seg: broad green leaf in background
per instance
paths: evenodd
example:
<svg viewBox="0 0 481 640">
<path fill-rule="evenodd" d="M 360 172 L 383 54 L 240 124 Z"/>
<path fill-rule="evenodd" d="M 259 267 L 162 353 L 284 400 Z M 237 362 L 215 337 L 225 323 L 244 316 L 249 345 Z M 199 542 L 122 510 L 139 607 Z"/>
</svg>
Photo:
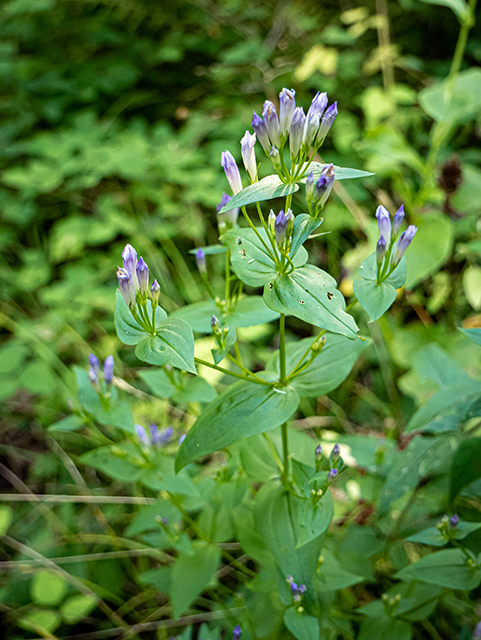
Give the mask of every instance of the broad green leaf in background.
<svg viewBox="0 0 481 640">
<path fill-rule="evenodd" d="M 331 521 L 334 514 L 334 505 L 329 489 L 317 504 L 313 505 L 310 499 L 303 500 L 299 503 L 298 510 L 298 522 L 299 526 L 298 535 L 297 548 L 301 547 L 307 543 L 315 539 L 326 531 Z"/>
<path fill-rule="evenodd" d="M 233 331 L 237 327 L 248 327 L 254 325 L 266 323 L 278 318 L 279 314 L 268 308 L 261 296 L 245 296 L 238 301 L 234 309 L 223 313 L 221 311 L 214 301 L 199 302 L 188 305 L 171 314 L 170 318 L 181 318 L 191 326 L 192 330 L 197 332 L 210 334 L 212 333 L 211 322 L 212 314 L 218 318 L 220 327 L 227 326 Z"/>
<path fill-rule="evenodd" d="M 5 505 L 0 505 L 0 537 L 6 534 L 12 522 L 13 518 L 13 514 L 12 510 L 9 506 Z"/>
<path fill-rule="evenodd" d="M 336 282 L 332 276 L 312 265 L 308 265 L 295 269 L 293 273 L 279 276 L 272 281 L 267 283 L 264 289 L 264 299 L 268 307 L 276 311 L 297 317 L 309 323 L 334 333 L 342 334 L 354 339 L 358 333 L 358 328 L 352 316 L 345 312 L 345 301 L 342 295 L 336 288 Z"/>
<path fill-rule="evenodd" d="M 223 448 L 242 438 L 271 430 L 288 420 L 297 408 L 299 400 L 297 392 L 291 386 L 279 389 L 243 381 L 239 381 L 229 387 L 210 404 L 196 421 L 179 449 L 176 460 L 177 471 L 196 459 Z"/>
<path fill-rule="evenodd" d="M 446 92 L 447 80 L 421 90 L 418 97 L 420 105 L 425 112 L 436 121 L 443 122 L 462 122 L 476 117 L 481 105 L 481 70 L 477 68 L 472 68 L 461 72 L 457 75 L 451 97 Z"/>
<path fill-rule="evenodd" d="M 417 580 L 421 582 L 451 589 L 458 589 L 467 591 L 477 588 L 481 582 L 481 569 L 470 567 L 467 562 L 467 558 L 461 549 L 448 549 L 433 553 L 423 557 L 416 562 L 408 565 L 396 573 L 394 577 L 403 580 Z"/>
<path fill-rule="evenodd" d="M 296 607 L 292 606 L 287 609 L 284 615 L 284 623 L 297 640 L 318 640 L 320 631 L 319 624 L 319 620 L 315 617 L 310 615 L 303 611 L 302 612 L 298 611 Z"/>
<path fill-rule="evenodd" d="M 416 542 L 428 545 L 440 547 L 447 544 L 448 540 L 440 534 L 438 527 L 430 527 L 422 531 L 407 538 L 408 541 L 412 542 Z M 454 533 L 454 539 L 459 540 L 464 538 L 481 527 L 481 522 L 477 523 L 473 522 L 466 522 L 460 521 L 452 533 Z"/>
<path fill-rule="evenodd" d="M 231 262 L 236 275 L 246 284 L 253 286 L 261 286 L 276 277 L 277 271 L 275 263 L 268 253 L 265 247 L 253 229 L 245 228 L 243 229 L 229 231 L 222 236 L 222 241 L 226 243 L 231 252 Z M 295 267 L 304 265 L 308 257 L 307 253 L 302 246 L 297 253 L 293 260 Z M 264 229 L 257 229 L 260 235 L 266 245 L 272 250 L 271 244 Z"/>
<path fill-rule="evenodd" d="M 293 379 L 291 384 L 298 392 L 300 396 L 311 397 L 317 397 L 329 393 L 341 384 L 349 374 L 360 353 L 371 344 L 371 340 L 356 338 L 352 340 L 340 335 L 327 333 L 326 342 L 321 352 L 309 367 Z M 290 372 L 313 341 L 311 337 L 297 342 L 287 343 L 286 348 L 286 371 Z M 279 351 L 272 354 L 268 361 L 266 369 L 279 372 Z"/>
<path fill-rule="evenodd" d="M 68 589 L 68 586 L 63 576 L 48 570 L 42 570 L 36 573 L 32 581 L 30 590 L 33 601 L 40 604 L 49 605 L 56 605 L 62 600 Z"/>
<path fill-rule="evenodd" d="M 323 548 L 321 557 L 322 561 L 317 571 L 316 581 L 315 585 L 317 590 L 326 591 L 330 591 L 343 589 L 363 581 L 364 578 L 348 571 L 342 568 L 339 562 L 332 552 L 325 548 Z"/>
<path fill-rule="evenodd" d="M 448 259 L 451 253 L 453 242 L 453 225 L 447 216 L 434 212 L 430 212 L 417 219 L 418 231 L 415 238 L 406 253 L 407 277 L 405 285 L 405 289 L 411 289 L 420 282 L 437 271 Z"/>
<path fill-rule="evenodd" d="M 155 336 L 149 335 L 143 337 L 136 347 L 135 352 L 136 356 L 141 360 L 150 364 L 159 365 L 169 364 L 175 367 L 182 369 L 191 373 L 197 373 L 194 360 L 194 339 L 192 330 L 188 324 L 183 320 L 179 318 L 168 318 L 160 322 L 157 328 L 157 332 Z"/>
<path fill-rule="evenodd" d="M 373 322 L 382 316 L 391 306 L 395 300 L 397 293 L 395 288 L 390 284 L 386 282 L 378 283 L 374 281 L 360 279 L 353 282 L 353 290 L 361 306 L 369 314 L 369 322 Z"/>
<path fill-rule="evenodd" d="M 467 267 L 463 274 L 463 289 L 467 299 L 472 308 L 476 311 L 481 310 L 481 267 L 473 265 Z"/>
<path fill-rule="evenodd" d="M 116 293 L 115 316 L 115 325 L 118 336 L 122 343 L 128 345 L 136 345 L 148 334 L 136 321 L 133 317 L 128 307 L 119 290 Z M 155 319 L 156 321 L 156 329 L 160 328 L 161 322 L 167 318 L 167 314 L 161 307 L 157 307 Z M 151 312 L 150 301 L 147 301 L 147 306 L 149 317 Z"/>
<path fill-rule="evenodd" d="M 86 419 L 84 419 L 74 414 L 73 414 L 53 424 L 48 427 L 48 431 L 72 431 L 78 429 L 86 423 Z"/>
<path fill-rule="evenodd" d="M 442 588 L 434 585 L 420 583 L 415 581 L 398 583 L 386 591 L 389 597 L 402 596 L 396 608 L 396 614 L 408 620 L 413 621 L 422 620 L 430 616 L 437 604 L 437 600 L 442 592 Z M 359 613 L 365 614 L 370 617 L 381 617 L 385 616 L 385 609 L 382 600 L 375 600 L 358 609 Z"/>
<path fill-rule="evenodd" d="M 194 551 L 193 555 L 180 554 L 173 565 L 171 579 L 171 584 L 169 589 L 173 610 L 173 615 L 176 620 L 202 592 L 207 586 L 213 577 L 220 563 L 220 550 L 217 545 L 212 545 L 202 541 L 195 541 L 192 545 Z"/>
<path fill-rule="evenodd" d="M 89 614 L 96 607 L 96 600 L 94 596 L 80 594 L 78 595 L 72 596 L 61 604 L 60 611 L 64 620 L 71 624 L 80 620 Z"/>
<path fill-rule="evenodd" d="M 481 328 L 468 328 L 466 329 L 462 328 L 458 328 L 461 333 L 462 333 L 476 344 L 480 346 L 481 346 Z"/>
<path fill-rule="evenodd" d="M 85 464 L 87 464 L 117 480 L 125 482 L 135 482 L 141 476 L 143 462 L 137 449 L 133 443 L 125 443 L 120 450 L 118 446 L 113 451 L 113 447 L 107 446 L 91 450 L 82 455 L 79 459 Z"/>
<path fill-rule="evenodd" d="M 459 447 L 454 454 L 450 472 L 450 501 L 452 502 L 463 488 L 481 477 L 481 438 L 471 438 L 460 443 Z"/>
<path fill-rule="evenodd" d="M 462 24 L 469 12 L 468 6 L 465 0 L 421 0 L 424 2 L 429 4 L 433 4 L 443 6 L 450 7 L 460 20 Z"/>
<path fill-rule="evenodd" d="M 413 631 L 411 624 L 405 621 L 391 618 L 385 616 L 377 618 L 369 617 L 364 620 L 361 624 L 358 640 L 411 640 Z"/>
<path fill-rule="evenodd" d="M 139 372 L 139 376 L 144 380 L 154 394 L 162 398 L 171 398 L 176 402 L 209 402 L 215 398 L 216 393 L 213 387 L 204 379 L 198 376 L 182 378 L 178 385 L 174 385 L 163 368 L 157 369 L 148 369 Z"/>
</svg>

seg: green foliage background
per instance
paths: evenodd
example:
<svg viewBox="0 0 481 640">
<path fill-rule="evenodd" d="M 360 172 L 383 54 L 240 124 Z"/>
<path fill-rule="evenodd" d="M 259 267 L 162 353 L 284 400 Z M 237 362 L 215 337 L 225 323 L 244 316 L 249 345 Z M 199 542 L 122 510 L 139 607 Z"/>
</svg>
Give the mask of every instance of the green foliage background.
<svg viewBox="0 0 481 640">
<path fill-rule="evenodd" d="M 435 87 L 449 72 L 462 17 L 445 5 L 414 0 L 379 2 L 261 2 L 233 0 L 160 3 L 152 0 L 7 0 L 0 8 L 0 296 L 1 479 L 4 492 L 67 493 L 78 490 L 78 464 L 92 492 L 109 484 L 78 458 L 100 442 L 79 433 L 52 437 L 47 428 L 70 414 L 69 401 L 76 396 L 76 380 L 70 365 L 85 366 L 91 350 L 102 358 L 114 353 L 118 375 L 139 387 L 133 350 L 121 346 L 114 334 L 115 269 L 126 241 L 135 246 L 161 284 L 164 305 L 169 312 L 206 296 L 189 250 L 218 240 L 215 208 L 227 185 L 219 164 L 220 153 L 228 147 L 240 161 L 238 141 L 266 97 L 273 100 L 282 87 L 295 87 L 297 102 L 306 106 L 319 89 L 338 101 L 340 114 L 322 151 L 330 162 L 375 172 L 371 179 L 342 183 L 324 211 L 323 239 L 311 242 L 312 261 L 332 273 L 348 296 L 358 267 L 375 246 L 377 231 L 373 213 L 380 202 L 393 211 L 404 201 L 409 221 L 420 227 L 408 257 L 408 282 L 388 316 L 368 326 L 361 310 L 356 311 L 363 333 L 374 339 L 344 386 L 329 395 L 302 401 L 299 426 L 345 433 L 400 435 L 415 410 L 439 388 L 439 381 L 428 372 L 429 352 L 441 368 L 436 344 L 473 378 L 481 375 L 479 351 L 456 327 L 481 327 L 480 152 L 481 40 L 478 29 L 471 32 L 461 72 L 475 73 L 456 84 L 455 112 L 446 114 Z M 99 535 L 106 522 L 119 533 L 132 518 L 134 506 L 81 507 L 67 503 L 58 508 L 17 505 L 10 535 L 49 556 L 87 554 L 83 534 Z M 140 618 L 135 597 L 141 592 L 154 608 L 155 590 L 139 583 L 139 570 L 148 571 L 143 557 L 135 567 L 129 560 L 113 559 L 72 571 L 101 590 L 119 584 L 111 598 L 132 623 Z M 32 583 L 6 573 L 0 577 L 0 602 L 4 612 L 19 609 L 21 619 L 44 611 L 36 593 L 59 590 L 53 605 L 67 607 L 64 630 L 81 615 L 69 617 L 63 586 L 38 587 L 43 575 L 36 572 Z M 134 415 L 135 421 L 187 426 L 184 409 L 195 415 L 200 405 L 154 400 L 143 383 Z M 243 331 L 249 343 L 244 356 L 254 364 L 267 362 L 274 326 Z M 450 198 L 438 182 L 440 167 L 456 153 L 461 164 L 462 182 Z M 447 122 L 447 133 L 433 156 L 433 122 Z M 88 595 L 69 593 L 71 607 L 89 611 Z M 294 319 L 287 325 L 292 339 L 307 336 L 305 325 Z M 209 262 L 214 288 L 224 265 L 214 256 Z M 443 632 L 462 627 L 446 612 Z M 21 637 L 22 630 L 10 622 L 7 637 Z M 386 41 L 385 6 L 389 13 L 390 43 Z M 447 484 L 435 485 L 442 503 Z M 112 487 L 124 495 L 129 491 L 117 482 Z M 57 545 L 61 536 L 68 538 L 60 553 Z M 388 510 L 393 500 L 386 499 L 380 509 Z M 28 610 L 33 597 L 40 610 Z M 40 627 L 55 628 L 47 619 Z M 438 2 L 460 8 L 462 3 Z"/>
</svg>

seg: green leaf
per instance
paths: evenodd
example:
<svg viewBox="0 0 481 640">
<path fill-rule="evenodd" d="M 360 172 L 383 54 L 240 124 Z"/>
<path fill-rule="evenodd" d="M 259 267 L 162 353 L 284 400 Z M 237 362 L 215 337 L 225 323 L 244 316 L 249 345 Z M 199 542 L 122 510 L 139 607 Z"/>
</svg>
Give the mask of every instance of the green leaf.
<svg viewBox="0 0 481 640">
<path fill-rule="evenodd" d="M 463 289 L 467 300 L 473 309 L 477 311 L 481 310 L 481 267 L 471 265 L 466 268 L 463 274 Z"/>
<path fill-rule="evenodd" d="M 230 249 L 232 266 L 237 276 L 246 284 L 253 286 L 261 286 L 276 277 L 277 271 L 276 266 L 265 247 L 253 229 L 246 228 L 242 229 L 229 231 L 223 235 L 222 239 Z M 294 266 L 303 266 L 307 260 L 308 254 L 302 246 L 298 251 L 293 260 Z M 271 251 L 271 244 L 264 229 L 258 229 L 259 235 Z"/>
<path fill-rule="evenodd" d="M 221 449 L 242 438 L 271 430 L 288 420 L 297 408 L 299 401 L 298 394 L 291 386 L 278 390 L 271 387 L 240 381 L 229 387 L 210 404 L 196 421 L 179 449 L 176 460 L 176 470 L 178 471 L 191 462 L 200 457 Z"/>
<path fill-rule="evenodd" d="M 135 482 L 140 476 L 142 472 L 141 464 L 144 462 L 140 457 L 138 450 L 133 443 L 125 443 L 122 448 L 107 446 L 95 449 L 87 452 L 80 457 L 82 463 L 89 465 L 117 480 L 125 482 Z"/>
<path fill-rule="evenodd" d="M 424 214 L 418 221 L 418 231 L 415 238 L 406 253 L 407 277 L 405 288 L 410 289 L 423 280 L 437 271 L 448 259 L 451 254 L 453 242 L 453 223 L 445 216 L 433 212 Z"/>
<path fill-rule="evenodd" d="M 173 610 L 174 619 L 177 619 L 202 592 L 207 586 L 214 575 L 220 563 L 220 549 L 215 545 L 211 545 L 201 541 L 195 541 L 192 545 L 194 551 L 193 555 L 180 554 L 173 566 L 171 577 L 170 594 Z"/>
<path fill-rule="evenodd" d="M 366 280 L 361 279 L 354 281 L 353 287 L 354 292 L 361 306 L 369 314 L 369 322 L 373 322 L 382 316 L 391 306 L 395 300 L 397 293 L 395 288 L 386 282 L 378 283 L 371 280 Z"/>
<path fill-rule="evenodd" d="M 351 168 L 341 167 L 334 165 L 335 173 L 335 180 L 352 179 L 366 177 L 374 175 L 374 173 Z M 309 174 L 312 170 L 315 179 L 318 178 L 322 170 L 326 165 L 322 163 L 312 162 L 309 168 Z M 307 175 L 299 182 L 305 183 Z"/>
<path fill-rule="evenodd" d="M 189 254 L 195 255 L 201 248 L 205 255 L 214 255 L 223 254 L 227 252 L 227 248 L 223 245 L 219 244 L 213 244 L 215 245 L 210 245 L 202 247 L 197 247 L 194 249 L 189 250 Z"/>
<path fill-rule="evenodd" d="M 447 549 L 430 554 L 411 564 L 397 572 L 393 577 L 403 580 L 417 580 L 424 583 L 431 584 L 450 589 L 457 589 L 469 591 L 478 587 L 481 582 L 481 569 L 470 567 L 467 563 L 467 559 L 463 552 L 459 549 Z"/>
<path fill-rule="evenodd" d="M 241 207 L 256 202 L 260 202 L 289 195 L 298 191 L 299 187 L 296 183 L 283 183 L 277 175 L 271 175 L 264 178 L 258 182 L 248 186 L 234 196 L 232 198 L 224 208 L 219 211 L 219 215 L 234 208 Z"/>
<path fill-rule="evenodd" d="M 60 611 L 64 620 L 71 624 L 80 620 L 89 614 L 96 607 L 96 597 L 89 595 L 76 595 L 67 599 L 60 607 Z"/>
<path fill-rule="evenodd" d="M 481 328 L 470 328 L 466 329 L 462 328 L 457 329 L 476 344 L 480 346 L 481 346 Z"/>
<path fill-rule="evenodd" d="M 135 345 L 141 341 L 148 333 L 141 327 L 133 317 L 119 290 L 116 291 L 115 317 L 115 325 L 118 337 L 123 344 L 130 345 Z M 161 307 L 157 307 L 156 312 L 156 328 L 159 328 L 160 324 L 167 318 L 167 314 Z M 147 306 L 149 318 L 151 311 L 150 301 L 147 301 Z"/>
<path fill-rule="evenodd" d="M 418 97 L 420 106 L 430 117 L 439 122 L 463 122 L 470 119 L 475 118 L 481 106 L 481 69 L 472 68 L 458 73 L 450 99 L 447 89 L 448 85 L 447 80 L 422 90 Z"/>
<path fill-rule="evenodd" d="M 9 506 L 5 505 L 0 505 L 0 537 L 6 535 L 7 532 L 12 522 L 13 518 L 13 511 Z"/>
<path fill-rule="evenodd" d="M 77 429 L 84 425 L 86 421 L 85 418 L 82 418 L 76 415 L 71 415 L 49 426 L 48 429 L 50 431 L 72 431 Z"/>
<path fill-rule="evenodd" d="M 187 322 L 193 331 L 210 334 L 212 333 L 211 322 L 212 314 L 218 318 L 220 327 L 227 326 L 233 331 L 236 327 L 248 327 L 254 325 L 266 323 L 278 318 L 279 314 L 268 308 L 261 296 L 245 296 L 239 300 L 234 309 L 223 313 L 213 301 L 195 303 L 186 306 L 178 310 L 169 317 L 172 318 L 180 318 Z"/>
<path fill-rule="evenodd" d="M 173 366 L 195 374 L 197 373 L 194 360 L 194 339 L 192 330 L 186 322 L 179 318 L 167 318 L 160 323 L 157 328 L 157 335 L 153 336 L 149 335 L 142 338 L 135 349 L 135 353 L 138 358 L 150 364 L 159 365 L 169 364 Z"/>
<path fill-rule="evenodd" d="M 410 623 L 400 620 L 385 617 L 375 618 L 370 617 L 364 620 L 361 624 L 358 640 L 411 640 L 412 636 L 412 627 Z"/>
<path fill-rule="evenodd" d="M 316 229 L 320 226 L 324 219 L 313 218 L 307 214 L 300 214 L 295 217 L 292 240 L 290 252 L 290 257 L 294 257 L 301 246 Z"/>
<path fill-rule="evenodd" d="M 161 398 L 171 398 L 176 402 L 180 403 L 197 402 L 209 402 L 215 398 L 216 394 L 215 390 L 205 379 L 198 377 L 182 377 L 178 385 L 174 385 L 163 368 L 157 369 L 148 369 L 139 372 L 139 376 L 143 379 L 153 393 Z"/>
<path fill-rule="evenodd" d="M 229 352 L 236 341 L 236 335 L 235 331 L 229 331 L 225 339 L 224 345 L 222 348 L 218 347 L 211 349 L 211 353 L 215 364 L 219 364 L 226 356 Z"/>
<path fill-rule="evenodd" d="M 334 507 L 332 497 L 328 490 L 317 504 L 313 505 L 310 499 L 302 500 L 298 507 L 298 520 L 299 526 L 297 548 L 301 547 L 322 534 L 326 531 L 334 515 Z"/>
<path fill-rule="evenodd" d="M 316 589 L 322 591 L 331 591 L 344 589 L 348 587 L 363 581 L 363 577 L 354 574 L 342 568 L 339 562 L 332 552 L 327 549 L 322 549 L 322 562 L 317 571 Z"/>
<path fill-rule="evenodd" d="M 454 454 L 450 471 L 450 501 L 452 502 L 463 488 L 481 477 L 481 438 L 471 438 L 460 443 L 459 447 Z"/>
<path fill-rule="evenodd" d="M 359 269 L 359 274 L 362 279 L 377 282 L 377 262 L 376 253 L 372 253 L 364 260 Z M 406 262 L 405 257 L 402 257 L 398 265 L 384 282 L 390 284 L 396 289 L 402 287 L 406 279 Z"/>
<path fill-rule="evenodd" d="M 422 620 L 430 616 L 436 607 L 438 598 L 443 591 L 439 586 L 424 584 L 415 581 L 397 583 L 386 592 L 391 597 L 402 596 L 398 604 L 396 610 L 396 615 L 411 621 L 417 621 Z M 356 610 L 366 615 L 380 618 L 385 616 L 384 603 L 380 600 L 376 600 Z"/>
<path fill-rule="evenodd" d="M 53 637 L 50 635 L 61 622 L 60 616 L 56 611 L 42 609 L 44 610 L 34 610 L 29 612 L 24 616 L 17 619 L 18 625 L 23 628 L 35 632 L 45 638 Z"/>
<path fill-rule="evenodd" d="M 416 542 L 428 545 L 440 547 L 447 544 L 448 540 L 440 534 L 438 527 L 430 527 L 406 539 L 411 542 Z M 460 521 L 452 533 L 454 533 L 454 539 L 459 540 L 464 538 L 474 531 L 481 527 L 481 523 L 467 522 Z"/>
<path fill-rule="evenodd" d="M 293 273 L 279 276 L 265 286 L 264 293 L 264 299 L 268 307 L 276 311 L 297 317 L 309 323 L 334 333 L 338 333 L 354 339 L 357 333 L 358 328 L 353 318 L 345 312 L 345 300 L 336 287 L 336 281 L 327 273 L 312 265 L 308 265 L 295 269 Z"/>
<path fill-rule="evenodd" d="M 326 336 L 326 343 L 321 352 L 311 364 L 301 373 L 292 380 L 291 384 L 298 392 L 300 396 L 309 397 L 316 397 L 327 394 L 336 388 L 346 379 L 353 367 L 360 353 L 371 344 L 371 340 L 356 338 L 352 340 L 343 336 L 329 333 Z M 286 344 L 286 370 L 290 372 L 313 342 L 313 338 L 306 338 L 300 341 Z M 265 368 L 279 373 L 279 352 L 275 351 L 270 357 Z"/>
<path fill-rule="evenodd" d="M 320 632 L 319 620 L 315 617 L 311 616 L 304 612 L 299 612 L 294 606 L 287 609 L 284 615 L 284 623 L 297 640 L 318 640 Z"/>
<path fill-rule="evenodd" d="M 57 605 L 63 598 L 67 591 L 68 586 L 64 577 L 56 573 L 46 570 L 41 570 L 34 575 L 30 589 L 32 599 L 36 604 L 51 605 Z"/>
<path fill-rule="evenodd" d="M 465 0 L 421 0 L 426 3 L 449 7 L 457 16 L 460 20 L 461 25 L 469 14 L 469 10 Z"/>
</svg>

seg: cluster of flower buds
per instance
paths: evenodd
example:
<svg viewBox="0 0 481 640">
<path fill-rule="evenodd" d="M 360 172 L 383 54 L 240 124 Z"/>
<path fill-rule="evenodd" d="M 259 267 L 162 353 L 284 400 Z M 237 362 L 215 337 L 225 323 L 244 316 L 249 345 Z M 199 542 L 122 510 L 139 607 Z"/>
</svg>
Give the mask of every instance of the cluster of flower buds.
<svg viewBox="0 0 481 640">
<path fill-rule="evenodd" d="M 390 596 L 385 592 L 381 597 L 382 602 L 386 613 L 391 618 L 395 613 L 402 596 L 398 594 L 394 596 Z"/>
<path fill-rule="evenodd" d="M 173 428 L 169 427 L 160 431 L 156 424 L 153 423 L 149 425 L 149 434 L 144 427 L 138 424 L 135 425 L 136 433 L 140 443 L 148 447 L 162 447 L 167 445 L 170 441 L 173 434 Z"/>
<path fill-rule="evenodd" d="M 239 209 L 237 206 L 236 208 L 226 211 L 222 214 L 219 215 L 218 224 L 220 235 L 227 231 L 236 227 L 239 213 Z M 224 208 L 232 198 L 227 193 L 223 193 L 221 200 L 217 208 L 217 213 L 219 214 L 220 210 Z"/>
<path fill-rule="evenodd" d="M 404 219 L 404 209 L 402 205 L 395 214 L 392 221 L 388 210 L 380 204 L 376 211 L 376 217 L 378 221 L 378 225 L 380 237 L 377 243 L 376 250 L 376 254 L 379 283 L 386 279 L 394 270 L 398 265 L 405 252 L 411 243 L 417 231 L 417 227 L 413 225 L 409 225 L 407 229 L 398 237 L 399 232 Z"/>
<path fill-rule="evenodd" d="M 219 319 L 213 314 L 210 322 L 215 341 L 217 345 L 220 350 L 224 350 L 226 347 L 226 343 L 229 331 L 229 327 L 225 326 L 221 329 L 219 325 Z"/>
<path fill-rule="evenodd" d="M 160 291 L 160 287 L 156 279 L 153 282 L 149 288 L 149 269 L 142 257 L 137 260 L 137 253 L 131 244 L 127 244 L 122 253 L 123 267 L 117 267 L 117 275 L 119 284 L 119 288 L 126 303 L 131 310 L 135 309 L 139 305 L 145 304 L 146 299 L 150 299 L 153 307 L 158 305 Z"/>
<path fill-rule="evenodd" d="M 306 198 L 310 215 L 314 217 L 318 216 L 320 212 L 324 207 L 331 192 L 335 178 L 335 171 L 333 163 L 324 166 L 316 181 L 313 172 L 309 174 L 306 180 Z"/>
<path fill-rule="evenodd" d="M 282 210 L 276 215 L 271 208 L 268 218 L 268 227 L 272 238 L 276 243 L 282 253 L 288 253 L 290 247 L 295 217 L 291 209 L 288 209 L 286 213 Z"/>
<path fill-rule="evenodd" d="M 97 393 L 108 396 L 110 395 L 110 391 L 113 379 L 114 369 L 114 359 L 112 355 L 109 355 L 105 360 L 103 364 L 103 371 L 97 357 L 92 352 L 89 356 L 89 371 L 88 373 L 90 382 Z M 104 386 L 102 386 L 102 376 L 103 378 Z"/>
<path fill-rule="evenodd" d="M 294 602 L 299 603 L 301 602 L 303 596 L 307 589 L 306 585 L 303 584 L 299 585 L 295 583 L 293 577 L 289 575 L 286 579 L 286 581 L 289 585 Z"/>
<path fill-rule="evenodd" d="M 447 540 L 454 538 L 456 534 L 456 528 L 459 523 L 459 517 L 456 513 L 453 516 L 449 517 L 446 515 L 443 516 L 441 520 L 437 525 L 438 530 L 441 536 Z"/>
</svg>

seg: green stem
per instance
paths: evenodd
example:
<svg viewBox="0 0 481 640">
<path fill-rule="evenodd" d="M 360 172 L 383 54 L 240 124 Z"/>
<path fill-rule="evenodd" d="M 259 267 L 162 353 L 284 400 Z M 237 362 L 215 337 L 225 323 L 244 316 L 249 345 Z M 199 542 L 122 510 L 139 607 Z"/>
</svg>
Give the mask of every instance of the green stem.
<svg viewBox="0 0 481 640">
<path fill-rule="evenodd" d="M 262 434 L 267 442 L 273 456 L 281 472 L 282 475 L 284 468 L 284 467 L 276 449 L 268 435 L 264 433 Z"/>
<path fill-rule="evenodd" d="M 264 247 L 266 251 L 273 261 L 277 263 L 276 257 L 274 256 L 252 221 L 248 215 L 245 206 L 243 206 L 242 209 L 243 214 L 247 221 L 250 226 L 253 230 Z"/>
<path fill-rule="evenodd" d="M 246 375 L 253 378 L 255 380 L 250 380 L 252 381 L 256 380 L 259 383 L 263 383 L 267 382 L 265 381 L 254 373 L 252 372 L 235 358 L 229 354 L 227 354 L 227 358 L 234 364 L 240 368 Z"/>
<path fill-rule="evenodd" d="M 228 249 L 226 253 L 225 272 L 225 299 L 227 307 L 228 309 L 229 307 L 230 289 L 230 252 Z"/>
<path fill-rule="evenodd" d="M 289 374 L 286 380 L 287 381 L 296 376 L 299 372 L 297 371 L 301 366 L 304 360 L 308 355 L 316 341 L 326 333 L 326 330 L 322 330 L 315 338 L 303 354 Z"/>
<path fill-rule="evenodd" d="M 286 378 L 286 360 L 285 337 L 285 314 L 281 313 L 279 323 L 279 347 L 280 369 L 280 383 L 285 386 Z M 287 485 L 289 472 L 289 455 L 288 440 L 287 421 L 281 427 L 283 458 L 283 470 L 281 478 L 285 485 Z"/>
<path fill-rule="evenodd" d="M 197 364 L 209 367 L 230 376 L 249 382 L 266 386 L 272 386 L 272 384 L 259 378 L 257 379 L 251 378 L 245 375 L 238 374 L 229 370 L 196 357 L 195 356 L 195 361 Z"/>
</svg>

